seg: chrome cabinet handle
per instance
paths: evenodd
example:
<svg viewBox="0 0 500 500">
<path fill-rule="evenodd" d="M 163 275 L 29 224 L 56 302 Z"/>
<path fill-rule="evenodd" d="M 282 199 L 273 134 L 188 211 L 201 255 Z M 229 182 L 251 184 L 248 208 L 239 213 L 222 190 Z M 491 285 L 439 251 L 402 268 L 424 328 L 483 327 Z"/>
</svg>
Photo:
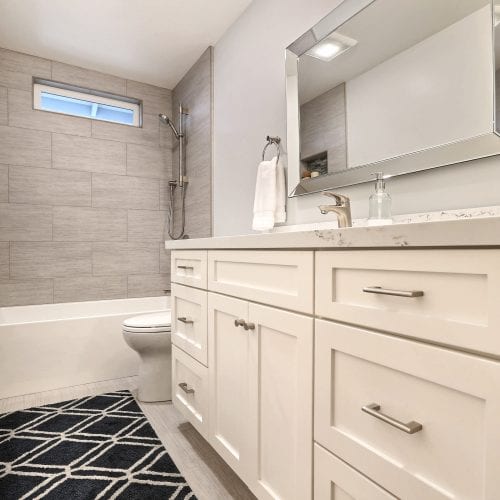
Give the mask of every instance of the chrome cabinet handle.
<svg viewBox="0 0 500 500">
<path fill-rule="evenodd" d="M 178 265 L 177 268 L 179 269 L 190 270 L 194 270 L 194 267 L 192 266 Z"/>
<path fill-rule="evenodd" d="M 411 291 L 397 290 L 387 289 L 377 286 L 373 286 L 371 287 L 364 287 L 362 292 L 368 293 L 405 297 L 409 298 L 420 297 L 424 296 L 424 291 Z"/>
<path fill-rule="evenodd" d="M 192 324 L 195 322 L 192 320 L 188 319 L 185 317 L 178 317 L 177 320 L 185 324 Z"/>
<path fill-rule="evenodd" d="M 255 324 L 253 323 L 246 323 L 243 325 L 245 330 L 255 330 Z"/>
<path fill-rule="evenodd" d="M 187 383 L 179 383 L 178 386 L 187 394 L 194 394 L 195 392 L 195 390 L 191 388 L 189 388 Z"/>
<path fill-rule="evenodd" d="M 241 326 L 245 326 L 246 323 L 245 322 L 243 319 L 237 319 L 235 320 L 234 321 L 234 325 L 237 327 Z"/>
<path fill-rule="evenodd" d="M 385 414 L 380 411 L 381 408 L 379 404 L 375 403 L 371 403 L 361 408 L 362 411 L 404 432 L 409 434 L 413 434 L 422 430 L 423 428 L 422 424 L 414 421 L 411 421 L 407 423 L 404 423 Z"/>
</svg>

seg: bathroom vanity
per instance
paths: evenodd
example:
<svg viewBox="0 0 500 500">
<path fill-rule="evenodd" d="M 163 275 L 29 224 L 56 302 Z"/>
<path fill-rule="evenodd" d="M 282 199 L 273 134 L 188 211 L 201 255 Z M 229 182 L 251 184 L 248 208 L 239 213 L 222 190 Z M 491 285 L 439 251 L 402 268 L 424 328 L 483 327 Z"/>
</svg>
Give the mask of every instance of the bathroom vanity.
<svg viewBox="0 0 500 500">
<path fill-rule="evenodd" d="M 500 218 L 481 219 L 242 236 L 166 242 L 172 253 L 172 319 L 174 404 L 208 441 L 260 499 L 400 498 L 411 499 L 495 499 L 500 497 L 500 391 Z"/>
</svg>

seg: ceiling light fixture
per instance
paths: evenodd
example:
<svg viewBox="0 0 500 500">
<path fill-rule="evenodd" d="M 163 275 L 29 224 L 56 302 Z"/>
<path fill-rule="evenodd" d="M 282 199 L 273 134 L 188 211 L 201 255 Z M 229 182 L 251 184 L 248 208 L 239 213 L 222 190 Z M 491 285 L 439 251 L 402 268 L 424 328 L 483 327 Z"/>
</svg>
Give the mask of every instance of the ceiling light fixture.
<svg viewBox="0 0 500 500">
<path fill-rule="evenodd" d="M 337 33 L 333 33 L 314 46 L 313 48 L 306 52 L 306 55 L 319 59 L 326 62 L 330 62 L 331 60 L 358 44 L 358 41 L 351 38 Z"/>
</svg>

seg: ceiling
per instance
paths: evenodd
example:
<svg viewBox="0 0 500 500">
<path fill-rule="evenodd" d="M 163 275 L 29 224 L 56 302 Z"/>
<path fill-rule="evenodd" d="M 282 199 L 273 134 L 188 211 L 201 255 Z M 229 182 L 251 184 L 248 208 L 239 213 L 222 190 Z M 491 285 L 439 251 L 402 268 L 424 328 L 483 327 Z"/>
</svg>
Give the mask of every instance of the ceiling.
<svg viewBox="0 0 500 500">
<path fill-rule="evenodd" d="M 23 0 L 0 0 L 0 47 L 6 48 L 116 75 L 122 77 L 172 89 L 209 45 L 214 45 L 251 2 L 251 0 Z"/>
</svg>

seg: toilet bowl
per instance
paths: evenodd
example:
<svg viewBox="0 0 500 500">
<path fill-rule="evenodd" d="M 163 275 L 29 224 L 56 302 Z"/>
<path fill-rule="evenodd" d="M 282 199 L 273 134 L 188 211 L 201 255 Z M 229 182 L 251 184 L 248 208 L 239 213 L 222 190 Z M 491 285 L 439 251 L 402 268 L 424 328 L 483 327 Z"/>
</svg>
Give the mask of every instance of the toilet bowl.
<svg viewBox="0 0 500 500">
<path fill-rule="evenodd" d="M 170 311 L 159 313 L 142 315 L 129 318 L 123 322 L 122 329 L 125 341 L 132 349 L 136 351 L 140 358 L 138 389 L 138 400 L 145 402 L 151 402 L 171 400 L 171 315 Z"/>
</svg>

